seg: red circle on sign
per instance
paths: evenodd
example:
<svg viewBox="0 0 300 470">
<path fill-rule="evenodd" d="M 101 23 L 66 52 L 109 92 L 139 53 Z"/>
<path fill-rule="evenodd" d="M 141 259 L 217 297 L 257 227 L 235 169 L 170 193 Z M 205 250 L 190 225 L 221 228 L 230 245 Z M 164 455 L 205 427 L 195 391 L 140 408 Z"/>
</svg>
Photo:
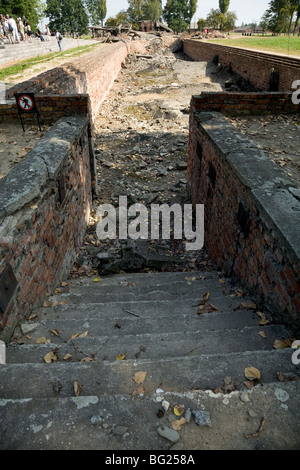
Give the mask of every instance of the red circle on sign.
<svg viewBox="0 0 300 470">
<path fill-rule="evenodd" d="M 24 94 L 25 95 L 21 95 L 18 99 L 18 106 L 24 111 L 30 111 L 33 109 L 34 105 L 33 99 L 29 96 Z"/>
</svg>

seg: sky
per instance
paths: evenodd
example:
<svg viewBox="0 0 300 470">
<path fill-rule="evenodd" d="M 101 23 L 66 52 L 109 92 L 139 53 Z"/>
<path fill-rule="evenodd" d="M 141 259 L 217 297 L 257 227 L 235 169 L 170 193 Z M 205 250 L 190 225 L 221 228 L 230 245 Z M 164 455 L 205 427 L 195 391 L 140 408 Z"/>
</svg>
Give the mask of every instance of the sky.
<svg viewBox="0 0 300 470">
<path fill-rule="evenodd" d="M 240 26 L 244 21 L 244 25 L 250 23 L 254 20 L 259 21 L 268 7 L 270 0 L 231 0 L 229 10 L 236 12 L 238 19 L 236 25 Z M 198 6 L 197 11 L 192 21 L 196 21 L 200 18 L 205 18 L 211 9 L 215 9 L 219 7 L 219 0 L 198 0 Z M 127 10 L 128 6 L 127 0 L 107 0 L 107 18 L 115 15 L 122 10 Z M 166 0 L 163 0 L 163 7 L 166 3 Z"/>
</svg>

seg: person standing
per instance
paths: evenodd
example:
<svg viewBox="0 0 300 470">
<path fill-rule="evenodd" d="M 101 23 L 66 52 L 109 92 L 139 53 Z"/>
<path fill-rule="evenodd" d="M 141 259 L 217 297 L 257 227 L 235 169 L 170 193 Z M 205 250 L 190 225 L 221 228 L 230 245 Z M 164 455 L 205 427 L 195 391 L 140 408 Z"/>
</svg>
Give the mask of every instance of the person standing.
<svg viewBox="0 0 300 470">
<path fill-rule="evenodd" d="M 50 40 L 51 33 L 48 25 L 45 26 L 46 34 L 45 33 L 46 40 L 50 41 L 48 40 Z"/>
<path fill-rule="evenodd" d="M 18 31 L 22 41 L 25 41 L 24 29 L 24 25 L 21 19 L 22 18 L 18 18 L 17 21 Z"/>
<path fill-rule="evenodd" d="M 16 40 L 19 44 L 20 41 L 17 29 L 17 25 L 16 22 L 12 16 L 10 16 L 8 20 L 9 25 L 11 25 L 12 29 L 12 33 L 14 43 Z"/>
<path fill-rule="evenodd" d="M 57 29 L 56 31 L 56 40 L 57 40 L 60 51 L 62 51 L 61 40 L 62 42 L 62 37 L 59 31 Z"/>
</svg>

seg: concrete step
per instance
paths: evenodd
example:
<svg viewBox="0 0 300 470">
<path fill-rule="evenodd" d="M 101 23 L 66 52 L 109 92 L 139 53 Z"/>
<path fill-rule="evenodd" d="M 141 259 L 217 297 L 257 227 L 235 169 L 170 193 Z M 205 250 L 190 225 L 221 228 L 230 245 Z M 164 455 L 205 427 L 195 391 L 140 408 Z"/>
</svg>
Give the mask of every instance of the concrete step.
<svg viewBox="0 0 300 470">
<path fill-rule="evenodd" d="M 134 374 L 139 371 L 147 372 L 144 388 L 147 394 L 154 393 L 157 388 L 161 388 L 165 391 L 180 393 L 184 391 L 196 389 L 204 390 L 208 389 L 212 390 L 224 386 L 223 377 L 228 376 L 237 381 L 237 389 L 245 389 L 245 378 L 244 371 L 246 367 L 256 367 L 261 373 L 261 383 L 265 384 L 278 381 L 277 373 L 282 372 L 286 374 L 299 374 L 299 367 L 292 362 L 292 349 L 270 350 L 248 351 L 224 354 L 218 350 L 213 354 L 206 354 L 171 358 L 167 357 L 154 359 L 130 359 L 110 361 L 94 361 L 89 363 L 79 362 L 66 362 L 11 364 L 1 365 L 0 372 L 0 397 L 5 399 L 38 398 L 54 397 L 59 387 L 60 395 L 65 397 L 74 395 L 74 380 L 82 384 L 81 396 L 109 394 L 132 394 L 136 388 L 133 378 Z M 124 352 L 116 348 L 116 354 Z"/>
<path fill-rule="evenodd" d="M 51 52 L 59 52 L 59 50 L 56 39 L 52 36 L 49 41 L 42 42 L 34 38 L 31 43 L 27 41 L 14 44 L 5 44 L 3 48 L 1 48 L 0 53 L 0 64 L 3 65 L 7 63 L 32 57 L 41 56 L 47 54 Z M 63 50 L 66 50 L 84 45 L 93 44 L 96 42 L 92 40 L 85 40 L 81 39 L 77 40 L 69 38 L 64 38 L 62 44 Z"/>
<path fill-rule="evenodd" d="M 152 301 L 172 299 L 174 300 L 193 299 L 199 299 L 199 303 L 205 293 L 210 293 L 209 303 L 213 303 L 221 297 L 223 299 L 225 308 L 229 308 L 232 304 L 232 299 L 237 300 L 235 304 L 242 300 L 232 297 L 224 295 L 224 289 L 227 288 L 229 293 L 230 286 L 228 282 L 226 286 L 220 283 L 216 273 L 203 274 L 175 273 L 179 275 L 172 277 L 172 273 L 163 273 L 164 277 L 159 273 L 152 273 L 144 276 L 135 274 L 127 278 L 123 276 L 116 276 L 117 279 L 109 278 L 95 278 L 86 280 L 81 282 L 77 281 L 70 283 L 66 288 L 60 288 L 60 294 L 52 296 L 49 300 L 54 304 L 63 302 L 72 304 L 81 303 L 98 303 L 123 301 L 122 302 L 147 300 Z"/>
<path fill-rule="evenodd" d="M 186 461 L 191 456 L 195 464 L 200 464 L 203 460 L 201 455 L 192 451 L 200 450 L 300 450 L 300 421 L 293 418 L 299 414 L 300 398 L 300 382 L 271 383 L 263 386 L 258 385 L 245 393 L 236 391 L 227 394 L 198 391 L 190 391 L 180 394 L 169 392 L 147 395 L 131 395 L 81 396 L 26 399 L 0 399 L 0 417 L 1 421 L 0 450 L 112 450 L 115 456 L 120 458 L 118 451 L 137 451 L 142 450 L 144 454 L 132 453 L 127 456 L 139 458 L 139 464 L 147 463 L 155 464 L 153 450 L 164 456 L 171 448 L 173 455 L 180 454 L 180 450 L 188 450 Z M 174 406 L 180 404 L 187 410 L 207 412 L 210 420 L 210 426 L 200 426 L 195 423 L 194 418 L 184 424 L 178 432 L 178 442 L 174 444 L 158 434 L 158 428 L 166 427 L 171 428 L 172 422 L 179 419 L 173 412 Z M 169 402 L 169 410 L 160 413 L 162 400 Z M 112 453 L 100 455 L 100 462 L 105 464 L 105 459 L 113 457 Z M 188 464 L 193 464 L 191 459 Z"/>
<path fill-rule="evenodd" d="M 134 359 L 139 356 L 145 359 L 155 359 L 206 354 L 213 354 L 217 351 L 223 354 L 247 351 L 266 350 L 271 350 L 275 340 L 283 340 L 289 337 L 289 332 L 280 325 L 272 325 L 263 329 L 267 338 L 262 338 L 258 333 L 262 330 L 257 326 L 232 329 L 212 330 L 185 330 L 165 332 L 161 331 L 157 333 L 151 332 L 136 334 L 125 334 L 119 330 L 119 334 L 114 334 L 117 330 L 106 336 L 102 335 L 96 325 L 96 329 L 89 323 L 88 337 L 69 339 L 72 335 L 85 333 L 84 327 L 67 331 L 62 328 L 58 330 L 62 337 L 55 337 L 49 333 L 49 328 L 45 332 L 45 337 L 52 338 L 53 343 L 45 344 L 37 344 L 11 345 L 7 350 L 7 363 L 44 363 L 44 356 L 54 350 L 58 360 L 63 362 L 66 354 L 72 354 L 72 361 L 79 361 L 87 357 L 97 360 L 103 360 L 114 361 L 119 354 L 126 353 L 126 359 Z M 63 342 L 62 338 L 67 338 L 67 343 Z"/>
<path fill-rule="evenodd" d="M 184 334 L 189 331 L 231 330 L 252 327 L 267 331 L 270 325 L 262 326 L 258 324 L 259 317 L 255 313 L 247 311 L 237 311 L 218 313 L 214 312 L 198 315 L 195 307 L 172 311 L 169 303 L 165 301 L 166 307 L 159 305 L 156 311 L 144 306 L 146 302 L 130 304 L 124 310 L 117 304 L 109 304 L 110 308 L 103 312 L 99 306 L 94 310 L 94 303 L 83 310 L 74 310 L 74 314 L 69 307 L 67 314 L 62 314 L 52 318 L 22 324 L 22 332 L 18 338 L 25 344 L 34 343 L 43 336 L 56 342 L 60 339 L 49 332 L 56 329 L 65 342 L 75 333 L 82 333 L 88 330 L 89 336 L 112 335 L 139 335 L 145 333 L 157 333 L 180 332 Z"/>
</svg>

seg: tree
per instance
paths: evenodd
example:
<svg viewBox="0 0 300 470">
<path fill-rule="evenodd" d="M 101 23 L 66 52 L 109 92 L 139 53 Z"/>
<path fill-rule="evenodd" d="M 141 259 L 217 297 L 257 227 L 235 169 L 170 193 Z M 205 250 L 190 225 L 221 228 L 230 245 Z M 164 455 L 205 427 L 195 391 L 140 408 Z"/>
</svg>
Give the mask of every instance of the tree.
<svg viewBox="0 0 300 470">
<path fill-rule="evenodd" d="M 122 24 L 127 23 L 129 22 L 127 12 L 128 11 L 122 10 L 114 17 L 109 17 L 106 22 L 105 25 L 110 27 L 114 27 L 119 25 Z"/>
<path fill-rule="evenodd" d="M 218 9 L 212 9 L 208 15 L 206 19 L 207 25 L 208 26 L 213 29 L 219 29 L 219 30 L 228 32 L 233 29 L 234 29 L 235 23 L 237 19 L 235 12 L 231 12 L 229 11 L 225 13 L 223 13 Z"/>
<path fill-rule="evenodd" d="M 149 20 L 156 21 L 160 20 L 162 13 L 162 9 L 161 0 L 145 0 L 145 5 L 143 9 L 144 11 L 144 15 L 145 19 Z"/>
<path fill-rule="evenodd" d="M 197 23 L 198 29 L 199 31 L 203 31 L 205 29 L 206 25 L 206 20 L 201 18 L 200 18 Z"/>
<path fill-rule="evenodd" d="M 47 0 L 47 8 L 45 13 L 50 18 L 49 25 L 50 29 L 54 30 L 58 29 L 62 33 L 68 32 L 70 33 L 76 31 L 80 34 L 85 34 L 88 30 L 88 17 L 85 9 L 83 5 L 82 0 Z"/>
<path fill-rule="evenodd" d="M 139 29 L 140 24 L 142 20 L 146 19 L 144 16 L 145 1 L 143 0 L 128 0 L 129 6 L 127 13 L 129 21 L 133 26 L 134 28 Z"/>
<path fill-rule="evenodd" d="M 269 4 L 269 8 L 267 11 L 267 15 L 269 22 L 269 29 L 274 33 L 278 33 L 286 31 L 288 27 L 288 18 L 287 3 L 289 3 L 289 0 L 271 0 Z"/>
<path fill-rule="evenodd" d="M 300 0 L 298 0 L 297 12 L 295 13 L 297 14 L 295 22 L 294 29 L 293 33 L 295 33 L 300 19 Z M 300 35 L 300 30 L 299 33 Z"/>
<path fill-rule="evenodd" d="M 187 0 L 168 0 L 163 11 L 163 17 L 168 24 L 169 27 L 178 33 L 180 32 L 187 31 L 191 19 L 191 15 L 194 8 L 194 2 Z"/>
<path fill-rule="evenodd" d="M 219 0 L 219 8 L 220 12 L 224 14 L 228 11 L 230 3 L 230 0 Z"/>
<path fill-rule="evenodd" d="M 25 16 L 29 22 L 33 30 L 36 28 L 39 21 L 44 15 L 43 2 L 40 0 L 0 0 L 0 10 L 2 14 L 10 14 L 14 17 L 21 17 Z"/>
<path fill-rule="evenodd" d="M 197 8 L 197 0 L 188 0 L 187 3 L 187 18 L 188 16 L 190 23 L 193 17 L 196 12 Z"/>
<path fill-rule="evenodd" d="M 87 7 L 90 19 L 93 25 L 99 24 L 103 25 L 107 12 L 106 0 L 85 0 L 86 7 Z"/>
<path fill-rule="evenodd" d="M 235 24 L 237 20 L 237 16 L 235 12 L 231 12 L 229 11 L 225 13 L 225 19 L 222 25 L 222 31 L 228 32 L 233 30 L 235 28 Z"/>
<path fill-rule="evenodd" d="M 225 15 L 218 9 L 211 9 L 206 19 L 207 26 L 213 29 L 221 29 L 221 27 L 225 20 Z"/>
</svg>

